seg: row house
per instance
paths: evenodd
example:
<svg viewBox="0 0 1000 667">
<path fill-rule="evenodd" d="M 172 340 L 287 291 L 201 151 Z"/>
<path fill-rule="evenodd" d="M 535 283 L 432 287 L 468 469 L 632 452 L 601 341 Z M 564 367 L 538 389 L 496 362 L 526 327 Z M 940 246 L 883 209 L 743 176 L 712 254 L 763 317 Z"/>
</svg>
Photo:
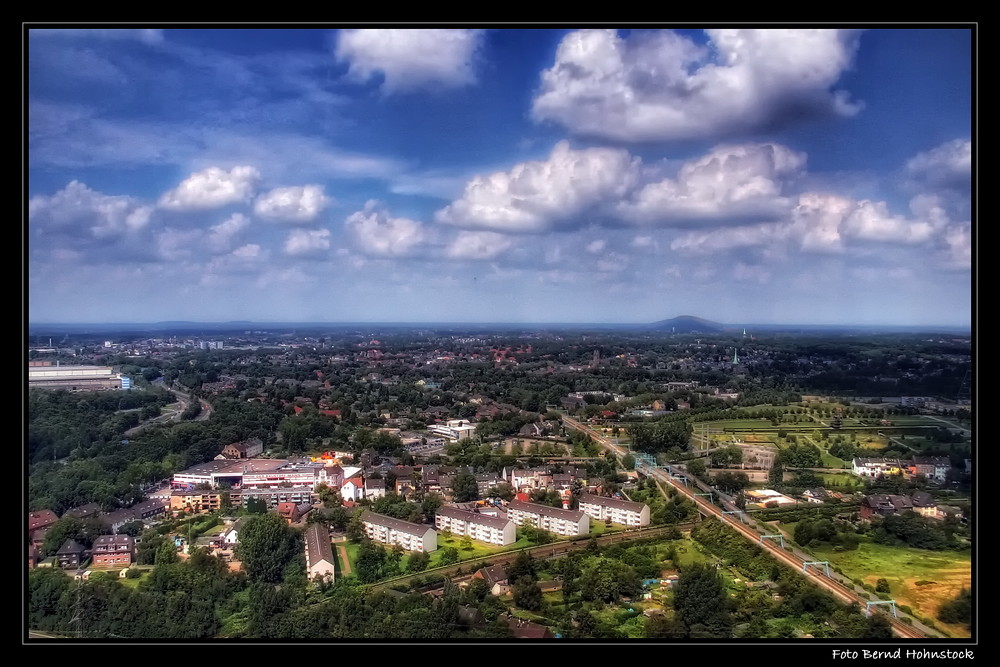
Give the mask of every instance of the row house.
<svg viewBox="0 0 1000 667">
<path fill-rule="evenodd" d="M 365 511 L 362 517 L 362 524 L 366 534 L 369 538 L 383 544 L 400 545 L 404 550 L 429 552 L 437 549 L 437 533 L 432 527 L 420 524 L 416 524 L 368 511 Z"/>
<path fill-rule="evenodd" d="M 947 474 L 951 467 L 950 459 L 946 457 L 936 456 L 914 456 L 908 468 L 911 475 L 923 475 L 926 479 L 941 483 L 946 481 Z"/>
<path fill-rule="evenodd" d="M 93 543 L 91 552 L 93 565 L 98 566 L 127 566 L 131 564 L 134 558 L 135 541 L 133 537 L 125 535 L 103 535 L 96 538 Z"/>
<path fill-rule="evenodd" d="M 527 521 L 531 521 L 535 527 L 563 536 L 576 536 L 590 534 L 589 516 L 581 511 L 568 510 L 544 505 L 516 500 L 512 500 L 508 506 L 508 518 L 518 526 L 522 525 Z"/>
<path fill-rule="evenodd" d="M 150 499 L 137 504 L 129 508 L 115 511 L 100 517 L 100 521 L 115 533 L 124 525 L 134 521 L 144 521 L 164 515 L 170 506 L 170 502 L 157 499 Z"/>
<path fill-rule="evenodd" d="M 175 489 L 170 493 L 169 507 L 172 512 L 189 510 L 196 513 L 218 511 L 222 509 L 226 491 L 210 490 L 193 490 Z"/>
<path fill-rule="evenodd" d="M 862 500 L 860 508 L 860 515 L 862 519 L 869 519 L 873 517 L 882 517 L 913 510 L 913 504 L 911 498 L 907 496 L 884 494 L 877 494 L 873 495 L 865 496 Z"/>
<path fill-rule="evenodd" d="M 854 458 L 852 461 L 852 470 L 855 475 L 866 477 L 877 477 L 883 475 L 901 474 L 903 470 L 903 466 L 898 459 L 890 458 Z"/>
<path fill-rule="evenodd" d="M 594 519 L 632 527 L 642 527 L 650 524 L 650 507 L 645 504 L 607 497 L 588 494 L 581 494 L 579 501 L 579 509 Z"/>
<path fill-rule="evenodd" d="M 446 506 L 438 509 L 435 515 L 435 525 L 438 530 L 447 531 L 460 536 L 468 536 L 473 539 L 501 546 L 512 544 L 516 541 L 516 528 L 513 522 L 506 518 Z"/>
<path fill-rule="evenodd" d="M 309 525 L 305 532 L 305 549 L 307 578 L 312 579 L 319 577 L 332 584 L 335 577 L 335 570 L 334 557 L 329 529 L 322 523 L 316 522 Z"/>
</svg>

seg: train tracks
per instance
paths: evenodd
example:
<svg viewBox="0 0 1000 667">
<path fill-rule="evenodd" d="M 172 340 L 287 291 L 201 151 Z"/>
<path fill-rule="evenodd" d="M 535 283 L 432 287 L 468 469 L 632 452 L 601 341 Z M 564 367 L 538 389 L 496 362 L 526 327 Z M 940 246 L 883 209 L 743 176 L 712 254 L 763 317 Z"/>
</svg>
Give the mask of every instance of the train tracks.
<svg viewBox="0 0 1000 667">
<path fill-rule="evenodd" d="M 778 560 L 795 569 L 805 571 L 804 561 L 800 558 L 771 542 L 764 542 L 761 538 L 761 533 L 734 519 L 727 520 L 722 508 L 706 500 L 659 468 L 641 464 L 636 469 L 653 478 L 671 485 L 675 489 L 693 502 L 701 514 L 717 518 L 726 523 L 738 533 L 769 553 Z M 806 572 L 815 583 L 846 603 L 856 603 L 866 606 L 870 599 L 861 595 L 838 580 L 819 571 Z M 628 452 L 619 445 L 612 442 L 592 428 L 564 415 L 563 420 L 568 427 L 581 431 L 593 438 L 600 444 L 619 456 L 623 456 Z M 904 638 L 927 638 L 928 635 L 917 628 L 880 609 L 876 609 L 874 613 L 879 613 L 884 615 L 897 635 Z"/>
</svg>

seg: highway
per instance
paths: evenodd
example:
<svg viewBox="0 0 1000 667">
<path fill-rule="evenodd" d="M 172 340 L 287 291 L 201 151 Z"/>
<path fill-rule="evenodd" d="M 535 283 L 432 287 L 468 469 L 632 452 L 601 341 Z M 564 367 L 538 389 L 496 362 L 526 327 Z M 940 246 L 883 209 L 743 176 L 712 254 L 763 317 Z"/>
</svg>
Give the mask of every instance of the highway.
<svg viewBox="0 0 1000 667">
<path fill-rule="evenodd" d="M 765 550 L 778 560 L 802 573 L 808 555 L 795 551 L 789 552 L 770 540 L 762 540 L 762 533 L 737 519 L 735 514 L 724 514 L 724 512 L 740 512 L 730 497 L 692 478 L 687 478 L 695 483 L 701 492 L 713 492 L 720 500 L 722 508 L 700 496 L 695 496 L 696 492 L 671 475 L 684 475 L 684 471 L 674 466 L 656 467 L 638 461 L 636 470 L 648 476 L 671 485 L 694 503 L 701 514 L 707 517 L 714 517 L 726 523 L 738 533 L 760 548 Z M 864 609 L 869 599 L 855 591 L 852 584 L 845 585 L 838 574 L 831 572 L 829 577 L 823 570 L 805 569 L 806 574 L 817 584 L 845 603 L 857 603 Z M 872 608 L 875 612 L 884 614 L 896 635 L 905 638 L 923 638 L 937 636 L 916 621 L 911 625 L 885 612 L 881 605 Z M 563 421 L 566 426 L 587 434 L 602 446 L 621 457 L 629 453 L 626 449 L 600 434 L 597 430 L 570 417 L 563 415 Z M 747 518 L 755 527 L 756 521 Z"/>
</svg>

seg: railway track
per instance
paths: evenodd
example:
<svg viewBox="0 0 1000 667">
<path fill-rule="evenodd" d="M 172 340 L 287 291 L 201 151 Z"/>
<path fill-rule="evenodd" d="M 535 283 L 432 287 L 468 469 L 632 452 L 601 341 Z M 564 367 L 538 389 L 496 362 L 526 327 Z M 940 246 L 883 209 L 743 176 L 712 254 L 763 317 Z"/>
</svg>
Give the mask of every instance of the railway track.
<svg viewBox="0 0 1000 667">
<path fill-rule="evenodd" d="M 636 469 L 653 478 L 668 484 L 693 502 L 702 515 L 714 517 L 726 523 L 738 533 L 769 553 L 778 560 L 798 570 L 804 570 L 804 561 L 798 557 L 771 542 L 761 541 L 761 533 L 742 523 L 732 519 L 727 520 L 722 508 L 706 500 L 659 468 L 638 464 Z M 870 601 L 835 578 L 818 571 L 809 571 L 805 573 L 817 584 L 844 602 L 865 605 Z M 600 444 L 619 456 L 623 456 L 628 452 L 599 433 L 594 429 L 571 418 L 564 415 L 563 420 L 568 427 L 584 432 Z M 874 613 L 883 614 L 896 634 L 901 637 L 917 639 L 929 637 L 926 633 L 881 609 L 876 609 Z"/>
</svg>

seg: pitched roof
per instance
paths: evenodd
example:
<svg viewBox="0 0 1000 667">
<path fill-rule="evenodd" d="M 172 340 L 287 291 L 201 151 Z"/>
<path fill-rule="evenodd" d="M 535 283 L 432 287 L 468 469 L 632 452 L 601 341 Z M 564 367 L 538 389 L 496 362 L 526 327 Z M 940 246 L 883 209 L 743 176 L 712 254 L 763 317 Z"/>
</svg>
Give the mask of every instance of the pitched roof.
<svg viewBox="0 0 1000 667">
<path fill-rule="evenodd" d="M 327 560 L 331 565 L 335 564 L 329 530 L 324 524 L 317 522 L 308 525 L 305 533 L 307 560 L 307 567 L 312 567 L 322 560 Z"/>
<path fill-rule="evenodd" d="M 470 523 L 475 523 L 488 526 L 502 531 L 510 521 L 508 519 L 460 509 L 460 508 L 448 506 L 442 506 L 436 510 L 436 514 L 456 519 L 460 519 Z"/>
<path fill-rule="evenodd" d="M 78 554 L 84 552 L 85 548 L 73 539 L 67 539 L 57 552 L 58 555 L 77 553 Z"/>
<path fill-rule="evenodd" d="M 53 523 L 58 520 L 58 516 L 50 509 L 47 509 L 29 513 L 29 531 L 37 530 L 36 529 Z"/>
<path fill-rule="evenodd" d="M 361 518 L 363 522 L 371 523 L 377 525 L 393 529 L 397 531 L 417 536 L 424 536 L 428 530 L 433 530 L 433 526 L 412 523 L 391 517 L 379 514 L 369 511 L 365 511 Z"/>
<path fill-rule="evenodd" d="M 508 578 L 504 564 L 498 564 L 486 568 L 482 568 L 476 572 L 476 575 L 485 580 L 491 588 L 495 583 L 506 581 Z"/>
<path fill-rule="evenodd" d="M 585 493 L 580 495 L 579 500 L 580 504 L 591 504 L 639 513 L 646 507 L 643 503 L 633 502 L 615 498 L 600 496 Z"/>
<path fill-rule="evenodd" d="M 581 518 L 585 515 L 584 512 L 577 510 L 570 510 L 534 503 L 512 500 L 509 504 L 510 509 L 546 516 L 559 518 L 575 522 L 579 522 Z"/>
</svg>

